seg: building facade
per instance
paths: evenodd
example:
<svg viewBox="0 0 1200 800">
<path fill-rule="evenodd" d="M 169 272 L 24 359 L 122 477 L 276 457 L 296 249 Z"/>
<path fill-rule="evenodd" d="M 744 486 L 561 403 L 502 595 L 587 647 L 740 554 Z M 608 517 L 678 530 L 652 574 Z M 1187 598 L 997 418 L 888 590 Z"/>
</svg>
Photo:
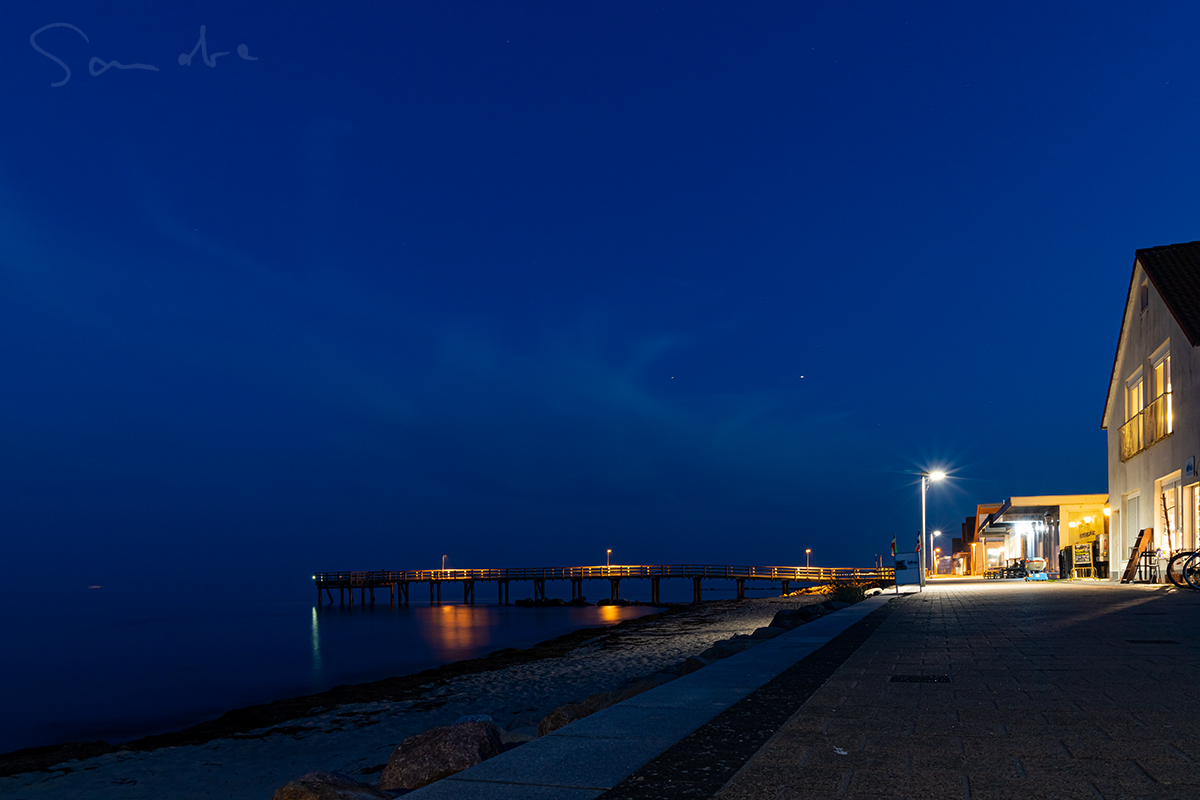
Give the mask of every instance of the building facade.
<svg viewBox="0 0 1200 800">
<path fill-rule="evenodd" d="M 1149 549 L 1169 553 L 1182 549 L 1196 549 L 1200 514 L 1200 487 L 1194 462 L 1200 449 L 1200 320 L 1200 241 L 1136 251 L 1101 427 L 1107 431 L 1112 578 L 1119 581 L 1141 531 L 1150 529 Z"/>
</svg>

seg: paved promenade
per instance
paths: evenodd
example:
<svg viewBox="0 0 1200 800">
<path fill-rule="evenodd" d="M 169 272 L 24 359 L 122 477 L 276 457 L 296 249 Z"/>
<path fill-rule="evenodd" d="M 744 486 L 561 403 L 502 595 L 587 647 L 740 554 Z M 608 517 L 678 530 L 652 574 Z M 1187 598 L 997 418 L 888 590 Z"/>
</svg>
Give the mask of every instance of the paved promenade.
<svg viewBox="0 0 1200 800">
<path fill-rule="evenodd" d="M 820 620 L 413 793 L 414 799 L 516 798 L 570 800 L 833 800 L 956 800 L 1068 798 L 1200 798 L 1200 593 L 1163 587 L 964 580 L 936 582 L 923 593 L 875 598 Z"/>
<path fill-rule="evenodd" d="M 935 584 L 922 594 L 901 598 L 883 623 L 717 795 L 722 800 L 770 800 L 966 798 L 1199 798 L 1200 782 L 1200 593 L 1158 587 L 980 581 Z M 949 682 L 912 683 L 910 675 Z"/>
</svg>

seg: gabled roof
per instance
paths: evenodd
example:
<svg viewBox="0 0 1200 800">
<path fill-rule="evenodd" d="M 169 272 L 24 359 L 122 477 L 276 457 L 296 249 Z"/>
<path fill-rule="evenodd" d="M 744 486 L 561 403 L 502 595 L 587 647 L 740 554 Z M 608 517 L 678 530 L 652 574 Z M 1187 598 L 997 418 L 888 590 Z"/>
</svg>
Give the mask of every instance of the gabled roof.
<svg viewBox="0 0 1200 800">
<path fill-rule="evenodd" d="M 1200 342 L 1200 240 L 1187 243 L 1175 244 L 1136 250 L 1122 323 L 1106 398 L 1101 428 L 1106 429 L 1109 408 L 1119 376 L 1117 372 L 1123 347 L 1126 324 L 1130 318 L 1136 279 L 1139 264 L 1173 316 L 1191 345 L 1195 348 Z"/>
<path fill-rule="evenodd" d="M 1200 242 L 1187 243 L 1136 250 L 1135 255 L 1193 347 L 1200 343 Z"/>
</svg>

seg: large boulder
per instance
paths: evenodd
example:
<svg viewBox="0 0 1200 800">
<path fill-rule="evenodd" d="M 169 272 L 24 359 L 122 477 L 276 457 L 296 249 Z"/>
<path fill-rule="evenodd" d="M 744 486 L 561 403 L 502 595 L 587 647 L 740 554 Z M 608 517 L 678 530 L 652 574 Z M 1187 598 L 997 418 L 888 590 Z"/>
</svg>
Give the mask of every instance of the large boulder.
<svg viewBox="0 0 1200 800">
<path fill-rule="evenodd" d="M 788 632 L 781 627 L 767 626 L 769 627 L 761 627 L 757 629 L 750 634 L 750 638 L 756 640 L 765 640 L 774 638 Z"/>
<path fill-rule="evenodd" d="M 754 640 L 747 637 L 739 640 L 731 639 L 717 641 L 710 647 L 701 653 L 700 657 L 709 661 L 713 661 L 723 659 L 749 649 L 758 644 L 759 640 Z"/>
<path fill-rule="evenodd" d="M 459 724 L 435 728 L 408 738 L 399 744 L 390 756 L 381 776 L 380 787 L 385 790 L 400 789 L 415 789 L 456 773 L 497 755 L 504 751 L 498 726 L 492 721 L 470 721 Z"/>
<path fill-rule="evenodd" d="M 684 661 L 682 669 L 682 674 L 687 675 L 709 665 L 709 661 L 698 656 L 691 656 Z"/>
<path fill-rule="evenodd" d="M 316 771 L 307 774 L 295 781 L 290 782 L 277 790 L 273 796 L 273 800 L 389 800 L 392 795 L 374 786 L 360 782 L 344 773 Z"/>
<path fill-rule="evenodd" d="M 544 736 L 572 722 L 593 713 L 580 704 L 568 703 L 553 710 L 542 719 L 538 725 L 537 732 L 538 737 Z"/>
</svg>

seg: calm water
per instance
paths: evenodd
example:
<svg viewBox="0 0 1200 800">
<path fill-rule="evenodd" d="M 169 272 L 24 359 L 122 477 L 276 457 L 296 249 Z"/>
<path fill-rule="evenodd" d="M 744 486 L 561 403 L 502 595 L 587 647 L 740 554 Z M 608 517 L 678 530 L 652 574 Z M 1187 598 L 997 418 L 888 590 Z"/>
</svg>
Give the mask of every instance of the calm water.
<svg viewBox="0 0 1200 800">
<path fill-rule="evenodd" d="M 648 608 L 607 608 L 531 609 L 493 605 L 390 606 L 386 599 L 372 607 L 315 606 L 312 602 L 283 602 L 236 606 L 162 602 L 161 594 L 147 605 L 105 589 L 60 599 L 62 604 L 27 615 L 10 607 L 2 626 L 5 656 L 0 662 L 0 752 L 66 741 L 104 739 L 113 743 L 182 727 L 242 706 L 415 671 L 513 646 L 528 646 L 582 627 L 608 624 L 654 612 Z"/>
</svg>

